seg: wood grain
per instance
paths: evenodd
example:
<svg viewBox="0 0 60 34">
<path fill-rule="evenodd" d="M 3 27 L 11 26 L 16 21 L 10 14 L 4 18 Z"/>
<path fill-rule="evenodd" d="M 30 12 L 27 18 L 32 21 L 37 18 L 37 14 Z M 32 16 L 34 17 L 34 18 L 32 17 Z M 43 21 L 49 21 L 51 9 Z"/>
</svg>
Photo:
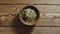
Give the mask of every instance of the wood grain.
<svg viewBox="0 0 60 34">
<path fill-rule="evenodd" d="M 0 0 L 0 4 L 60 4 L 60 0 Z"/>
<path fill-rule="evenodd" d="M 46 12 L 51 13 L 49 12 L 54 13 L 60 13 L 60 6 L 58 5 L 0 5 L 0 13 L 18 13 L 26 6 L 34 6 L 40 11 L 38 12 L 48 13 Z"/>
<path fill-rule="evenodd" d="M 29 31 L 30 30 L 26 30 L 29 28 L 25 29 L 22 28 L 24 31 L 21 32 L 20 28 L 21 30 L 21 27 L 16 28 L 18 27 L 0 27 L 0 34 L 19 34 L 17 33 L 22 34 L 20 33 L 24 34 L 22 33 L 27 34 L 60 34 L 60 27 L 33 27 L 33 29 Z M 18 30 L 20 31 L 16 31 L 17 29 Z M 15 28 L 16 30 L 14 30 Z M 14 29 L 13 30 L 13 28 L 14 28 Z"/>
<path fill-rule="evenodd" d="M 0 34 L 60 34 L 60 0 L 0 0 Z M 40 14 L 39 18 L 36 22 L 37 24 L 33 27 L 28 27 L 21 22 L 18 15 L 19 15 L 20 11 L 26 6 L 34 6 L 38 9 Z"/>
<path fill-rule="evenodd" d="M 19 16 L 9 16 L 9 17 L 2 17 L 0 19 L 1 22 L 0 22 L 1 24 L 0 24 L 1 26 L 24 26 L 24 24 L 20 21 Z M 36 26 L 60 26 L 60 18 L 59 17 L 50 18 L 50 17 L 52 17 L 51 15 L 50 17 L 49 16 L 45 18 L 40 18 L 36 22 L 37 23 Z M 49 18 L 48 17 L 49 17 Z"/>
</svg>

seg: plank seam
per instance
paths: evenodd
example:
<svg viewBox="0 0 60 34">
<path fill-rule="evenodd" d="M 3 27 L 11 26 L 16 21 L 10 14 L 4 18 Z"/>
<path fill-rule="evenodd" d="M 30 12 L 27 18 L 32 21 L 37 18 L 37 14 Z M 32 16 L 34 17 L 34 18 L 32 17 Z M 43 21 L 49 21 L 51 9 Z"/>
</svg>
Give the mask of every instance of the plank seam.
<svg viewBox="0 0 60 34">
<path fill-rule="evenodd" d="M 0 26 L 1 27 L 60 27 L 60 26 Z"/>
<path fill-rule="evenodd" d="M 60 4 L 0 4 L 1 5 L 60 5 Z"/>
</svg>

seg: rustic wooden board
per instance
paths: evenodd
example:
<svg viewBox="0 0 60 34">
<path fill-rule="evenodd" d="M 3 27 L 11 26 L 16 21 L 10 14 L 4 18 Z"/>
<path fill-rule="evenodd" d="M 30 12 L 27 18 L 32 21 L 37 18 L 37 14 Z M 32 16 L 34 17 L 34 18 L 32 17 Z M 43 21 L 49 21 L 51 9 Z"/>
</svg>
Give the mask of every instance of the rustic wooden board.
<svg viewBox="0 0 60 34">
<path fill-rule="evenodd" d="M 32 27 L 34 28 L 30 27 L 32 29 L 29 29 L 29 27 L 24 27 L 26 28 L 22 27 L 24 28 L 20 27 L 0 27 L 0 34 L 60 34 L 60 27 Z M 14 29 L 13 30 L 13 28 L 14 28 Z M 21 30 L 21 28 L 22 28 L 22 29 Z M 18 32 L 18 30 L 19 30 L 19 31 Z M 22 30 L 24 31 L 21 31 Z"/>
<path fill-rule="evenodd" d="M 0 32 L 0 34 L 16 34 L 18 33 L 12 32 Z"/>
<path fill-rule="evenodd" d="M 40 12 L 47 13 L 47 12 L 51 13 L 49 12 L 54 13 L 60 13 L 60 5 L 0 5 L 0 13 L 17 13 L 21 11 L 25 6 L 35 6 L 39 11 Z"/>
<path fill-rule="evenodd" d="M 60 0 L 0 0 L 0 4 L 60 4 Z"/>
<path fill-rule="evenodd" d="M 0 0 L 0 34 L 60 34 L 60 0 Z M 40 16 L 36 23 L 38 23 L 33 27 L 29 27 L 25 25 L 19 20 L 19 16 L 18 16 L 20 11 L 26 6 L 30 6 L 30 5 L 34 6 L 39 10 L 40 14 Z"/>
<path fill-rule="evenodd" d="M 47 17 L 45 14 L 44 16 L 40 16 L 36 23 L 38 23 L 34 26 L 60 26 L 60 15 L 59 17 L 57 13 L 56 12 L 57 16 L 56 17 L 55 14 L 51 13 L 51 14 L 55 15 L 53 16 L 51 16 L 49 12 Z M 0 25 L 3 26 L 25 26 L 20 20 L 18 15 L 14 16 L 4 16 L 0 17 Z M 43 14 L 43 13 L 42 12 L 42 14 Z M 40 17 L 41 17 L 41 18 L 40 19 Z M 42 17 L 43 17 L 43 18 L 42 19 Z"/>
</svg>

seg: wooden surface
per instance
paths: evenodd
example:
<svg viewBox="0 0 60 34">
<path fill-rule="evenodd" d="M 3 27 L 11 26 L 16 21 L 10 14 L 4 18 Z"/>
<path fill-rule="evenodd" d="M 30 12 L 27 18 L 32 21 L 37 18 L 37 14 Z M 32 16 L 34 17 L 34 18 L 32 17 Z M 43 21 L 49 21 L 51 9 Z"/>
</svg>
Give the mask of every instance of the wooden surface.
<svg viewBox="0 0 60 34">
<path fill-rule="evenodd" d="M 0 0 L 0 34 L 60 34 L 60 0 Z M 20 22 L 22 21 L 19 20 L 19 16 L 18 16 L 21 10 L 26 6 L 30 6 L 30 5 L 34 6 L 39 10 L 40 16 L 36 23 L 37 23 L 35 26 L 31 27 L 27 26 Z"/>
<path fill-rule="evenodd" d="M 0 0 L 0 4 L 60 4 L 60 0 Z"/>
<path fill-rule="evenodd" d="M 60 27 L 34 27 L 33 29 L 29 30 L 29 28 L 19 27 L 0 27 L 0 34 L 60 34 Z M 31 27 L 30 26 L 30 28 L 31 28 Z M 23 30 L 23 31 L 22 32 L 22 30 Z"/>
</svg>

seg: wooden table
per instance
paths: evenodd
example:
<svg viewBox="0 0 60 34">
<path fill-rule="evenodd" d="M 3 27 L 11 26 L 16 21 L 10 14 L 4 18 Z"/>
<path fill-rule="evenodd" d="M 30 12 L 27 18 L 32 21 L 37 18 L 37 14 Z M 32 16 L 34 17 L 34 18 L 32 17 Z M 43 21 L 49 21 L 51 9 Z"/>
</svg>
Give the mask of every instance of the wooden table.
<svg viewBox="0 0 60 34">
<path fill-rule="evenodd" d="M 60 34 L 60 0 L 0 0 L 0 34 Z M 18 15 L 21 10 L 26 6 L 27 6 L 30 5 L 34 6 L 39 10 L 40 14 L 40 16 L 38 20 L 36 25 L 32 27 L 30 27 L 26 26 L 19 21 Z"/>
</svg>

